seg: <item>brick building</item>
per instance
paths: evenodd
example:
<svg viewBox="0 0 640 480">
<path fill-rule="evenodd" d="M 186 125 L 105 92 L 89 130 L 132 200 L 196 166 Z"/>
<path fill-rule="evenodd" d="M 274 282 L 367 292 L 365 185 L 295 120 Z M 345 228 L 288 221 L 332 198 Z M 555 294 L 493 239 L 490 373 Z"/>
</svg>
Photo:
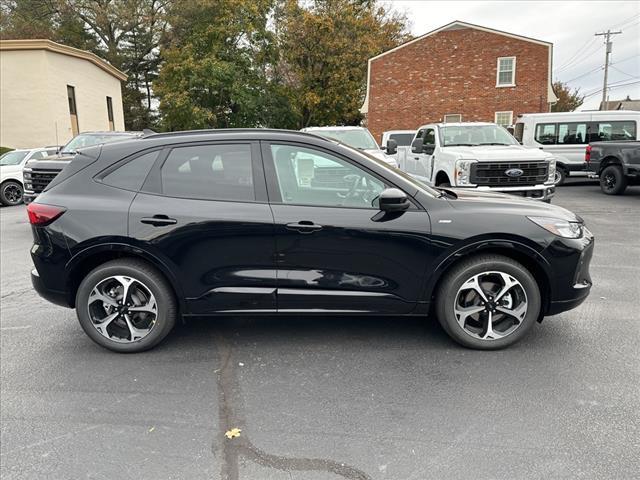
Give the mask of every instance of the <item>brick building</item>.
<svg viewBox="0 0 640 480">
<path fill-rule="evenodd" d="M 488 121 L 510 126 L 519 113 L 549 112 L 550 105 L 557 100 L 551 86 L 552 43 L 457 21 L 455 21 L 368 60 L 367 95 L 361 110 L 366 117 L 367 126 L 379 142 L 383 131 L 395 129 L 415 129 L 421 124 L 444 121 Z"/>
</svg>

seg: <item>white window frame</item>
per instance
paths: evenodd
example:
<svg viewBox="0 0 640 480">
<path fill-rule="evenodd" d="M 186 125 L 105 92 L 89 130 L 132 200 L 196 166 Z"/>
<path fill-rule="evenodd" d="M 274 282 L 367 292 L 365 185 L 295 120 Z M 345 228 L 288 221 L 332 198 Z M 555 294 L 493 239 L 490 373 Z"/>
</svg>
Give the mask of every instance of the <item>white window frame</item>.
<svg viewBox="0 0 640 480">
<path fill-rule="evenodd" d="M 458 123 L 462 122 L 462 115 L 460 114 L 445 114 L 443 118 L 443 123 Z M 449 120 L 447 120 L 447 117 L 457 117 L 457 120 L 453 121 Z"/>
<path fill-rule="evenodd" d="M 501 125 L 506 127 L 507 126 L 513 125 L 513 111 L 496 111 L 494 115 L 494 123 Z M 509 114 L 509 122 L 506 126 L 498 122 L 498 115 L 501 114 Z"/>
<path fill-rule="evenodd" d="M 516 74 L 516 56 L 512 56 L 508 57 L 497 57 L 496 80 L 496 88 L 507 87 L 512 87 L 516 86 L 515 82 Z M 501 60 L 506 60 L 509 59 L 513 60 L 513 65 L 511 81 L 510 83 L 500 84 L 500 66 Z"/>
</svg>

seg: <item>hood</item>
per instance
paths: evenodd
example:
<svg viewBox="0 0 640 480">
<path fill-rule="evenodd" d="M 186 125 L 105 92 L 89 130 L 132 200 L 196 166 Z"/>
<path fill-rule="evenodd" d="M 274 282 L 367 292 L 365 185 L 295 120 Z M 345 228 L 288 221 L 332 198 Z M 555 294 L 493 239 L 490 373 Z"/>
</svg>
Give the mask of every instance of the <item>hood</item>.
<svg viewBox="0 0 640 480">
<path fill-rule="evenodd" d="M 65 154 L 63 155 L 54 155 L 46 157 L 42 159 L 34 159 L 30 160 L 26 163 L 25 168 L 35 168 L 49 170 L 61 170 L 72 161 L 76 154 Z"/>
<path fill-rule="evenodd" d="M 583 222 L 582 218 L 570 211 L 562 207 L 531 199 L 495 192 L 485 192 L 472 189 L 463 189 L 447 188 L 446 190 L 453 192 L 458 198 L 449 198 L 449 202 L 453 208 L 460 209 L 464 209 L 491 210 L 493 214 L 500 213 L 508 213 L 512 214 L 516 213 L 529 216 L 550 217 L 556 218 L 573 222 L 578 221 Z"/>
<path fill-rule="evenodd" d="M 467 147 L 463 146 L 453 147 L 442 147 L 443 152 L 457 155 L 461 158 L 468 159 L 476 159 L 480 161 L 511 161 L 528 160 L 541 161 L 549 159 L 553 155 L 536 148 L 528 148 L 518 145 L 511 145 L 507 146 L 483 146 Z"/>
<path fill-rule="evenodd" d="M 393 166 L 397 166 L 397 163 L 395 159 L 385 153 L 380 149 L 365 149 L 364 151 L 368 154 Z"/>
</svg>

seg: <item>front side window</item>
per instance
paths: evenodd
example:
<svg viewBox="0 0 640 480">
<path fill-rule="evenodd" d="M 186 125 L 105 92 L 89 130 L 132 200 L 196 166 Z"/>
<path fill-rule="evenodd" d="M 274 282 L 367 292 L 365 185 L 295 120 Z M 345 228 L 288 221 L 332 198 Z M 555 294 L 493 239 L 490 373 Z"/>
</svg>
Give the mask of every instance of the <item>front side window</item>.
<svg viewBox="0 0 640 480">
<path fill-rule="evenodd" d="M 536 124 L 535 138 L 536 142 L 545 145 L 551 145 L 556 143 L 556 124 Z"/>
<path fill-rule="evenodd" d="M 587 123 L 560 123 L 558 125 L 557 144 L 587 144 Z"/>
<path fill-rule="evenodd" d="M 290 145 L 280 145 L 272 144 L 271 149 L 277 180 L 283 203 L 288 204 L 332 207 L 377 208 L 377 201 L 380 194 L 385 188 L 385 184 L 380 180 L 356 166 L 331 154 L 309 148 Z"/>
<path fill-rule="evenodd" d="M 498 111 L 500 112 L 495 112 L 495 123 L 504 127 L 506 127 L 512 125 L 513 119 L 513 112 L 511 111 Z"/>
<path fill-rule="evenodd" d="M 497 86 L 515 86 L 515 75 L 516 57 L 499 57 L 497 64 Z"/>
<path fill-rule="evenodd" d="M 597 127 L 597 137 L 590 140 L 592 141 L 611 141 L 636 140 L 636 122 L 632 121 L 611 121 L 609 122 L 598 122 Z"/>
<path fill-rule="evenodd" d="M 129 161 L 104 177 L 102 181 L 108 185 L 128 190 L 137 191 L 141 188 L 145 179 L 152 167 L 159 153 L 158 150 L 144 154 Z"/>
<path fill-rule="evenodd" d="M 518 142 L 522 143 L 523 139 L 524 127 L 524 123 L 519 123 L 515 124 L 514 135 L 514 136 Z"/>
<path fill-rule="evenodd" d="M 435 129 L 427 129 L 425 132 L 424 139 L 423 143 L 426 145 L 435 145 Z"/>
<path fill-rule="evenodd" d="M 21 163 L 28 153 L 28 151 L 10 151 L 0 156 L 0 165 L 6 166 L 13 165 L 17 165 Z"/>
<path fill-rule="evenodd" d="M 247 144 L 217 144 L 174 148 L 168 156 L 161 169 L 162 191 L 164 195 L 175 197 L 214 200 L 255 201 L 251 154 L 251 147 Z"/>
</svg>

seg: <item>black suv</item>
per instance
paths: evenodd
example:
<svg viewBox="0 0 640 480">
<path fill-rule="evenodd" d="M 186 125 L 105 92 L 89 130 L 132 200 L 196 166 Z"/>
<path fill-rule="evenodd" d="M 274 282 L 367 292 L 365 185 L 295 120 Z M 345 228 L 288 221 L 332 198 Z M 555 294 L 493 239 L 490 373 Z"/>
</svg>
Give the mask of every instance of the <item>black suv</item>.
<svg viewBox="0 0 640 480">
<path fill-rule="evenodd" d="M 141 351 L 155 346 L 169 333 L 179 316 L 251 314 L 435 315 L 452 338 L 465 346 L 482 349 L 502 348 L 520 339 L 537 320 L 577 307 L 587 296 L 591 286 L 589 267 L 594 241 L 580 218 L 563 208 L 495 193 L 432 188 L 366 154 L 331 140 L 298 132 L 253 129 L 183 132 L 150 135 L 128 141 L 92 147 L 79 151 L 73 161 L 27 209 L 35 240 L 31 251 L 35 268 L 32 272 L 33 286 L 43 297 L 59 305 L 75 308 L 82 328 L 98 344 L 119 352 Z"/>
</svg>

